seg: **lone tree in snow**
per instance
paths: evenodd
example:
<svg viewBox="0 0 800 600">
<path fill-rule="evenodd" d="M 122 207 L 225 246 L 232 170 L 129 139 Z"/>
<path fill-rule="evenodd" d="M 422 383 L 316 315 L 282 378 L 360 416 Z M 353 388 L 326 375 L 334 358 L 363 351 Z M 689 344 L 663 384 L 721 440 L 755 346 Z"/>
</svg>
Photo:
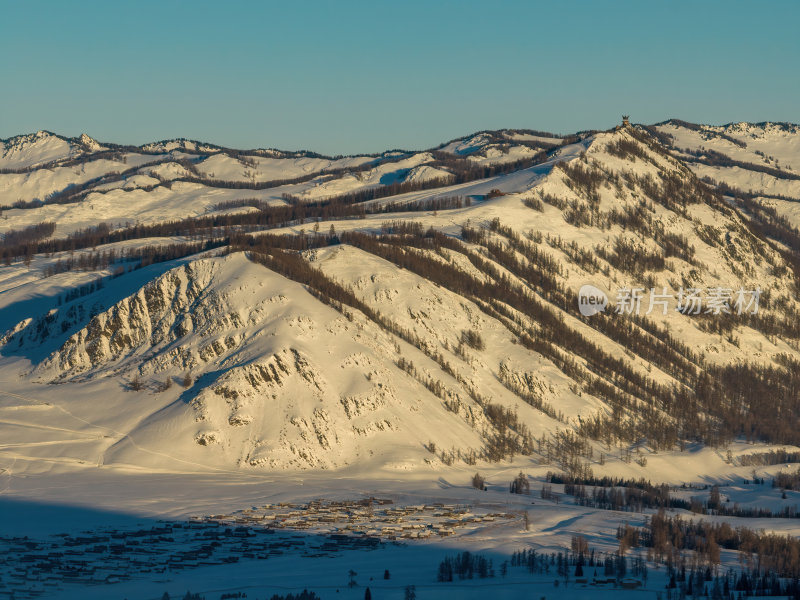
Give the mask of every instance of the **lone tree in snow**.
<svg viewBox="0 0 800 600">
<path fill-rule="evenodd" d="M 527 477 L 521 471 L 518 476 L 512 481 L 510 488 L 510 493 L 521 494 L 529 494 L 530 490 L 530 485 Z"/>
<path fill-rule="evenodd" d="M 139 391 L 143 389 L 143 384 L 140 377 L 137 372 L 131 379 L 129 383 L 130 389 L 134 391 Z"/>
</svg>

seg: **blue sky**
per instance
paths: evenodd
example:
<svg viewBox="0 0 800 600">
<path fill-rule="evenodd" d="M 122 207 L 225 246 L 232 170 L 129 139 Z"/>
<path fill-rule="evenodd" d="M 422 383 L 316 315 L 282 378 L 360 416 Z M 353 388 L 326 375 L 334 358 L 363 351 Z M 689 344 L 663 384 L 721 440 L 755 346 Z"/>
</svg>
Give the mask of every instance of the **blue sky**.
<svg viewBox="0 0 800 600">
<path fill-rule="evenodd" d="M 529 128 L 562 133 L 613 126 L 624 111 L 636 122 L 656 122 L 673 116 L 695 122 L 722 123 L 745 120 L 800 121 L 799 34 L 800 2 L 679 2 L 471 2 L 467 1 L 323 2 L 56 2 L 0 0 L 0 138 L 46 128 L 70 136 L 86 132 L 103 141 L 135 144 L 182 136 L 239 148 L 266 147 L 309 149 L 330 154 L 425 148 L 480 129 Z"/>
</svg>

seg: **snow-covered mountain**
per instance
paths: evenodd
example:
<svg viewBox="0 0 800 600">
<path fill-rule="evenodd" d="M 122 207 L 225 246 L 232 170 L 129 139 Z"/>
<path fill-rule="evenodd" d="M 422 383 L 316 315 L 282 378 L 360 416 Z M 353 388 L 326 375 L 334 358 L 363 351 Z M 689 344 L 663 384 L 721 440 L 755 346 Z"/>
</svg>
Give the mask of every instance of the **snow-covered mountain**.
<svg viewBox="0 0 800 600">
<path fill-rule="evenodd" d="M 596 568 L 630 564 L 635 598 L 670 585 L 688 594 L 675 565 L 686 564 L 687 579 L 705 586 L 704 569 L 739 569 L 754 557 L 789 590 L 799 570 L 782 558 L 797 553 L 798 472 L 786 469 L 800 460 L 800 133 L 794 124 L 706 126 L 674 121 L 558 136 L 530 130 L 481 131 L 425 150 L 342 157 L 263 149 L 242 151 L 179 138 L 135 147 L 41 132 L 0 142 L 0 489 L 0 596 L 107 598 L 112 583 L 124 597 L 157 597 L 200 588 L 208 597 L 265 594 L 312 584 L 345 599 L 366 596 L 344 573 L 398 598 L 418 584 L 426 597 L 453 597 L 455 583 L 433 581 L 435 564 L 457 549 L 494 555 L 499 573 L 492 590 L 553 590 L 547 559 L 531 572 L 518 550 L 590 552 Z M 575 553 L 576 578 L 564 591 L 605 596 L 606 577 L 591 590 L 578 580 Z M 482 578 L 480 587 L 459 584 L 459 594 L 486 595 Z M 130 515 L 179 521 L 134 525 Z"/>
<path fill-rule="evenodd" d="M 367 465 L 396 472 L 525 461 L 641 476 L 646 466 L 623 459 L 632 447 L 655 456 L 679 456 L 689 443 L 718 447 L 742 437 L 771 444 L 798 444 L 800 339 L 798 200 L 800 196 L 800 132 L 795 125 L 749 124 L 710 127 L 670 121 L 650 127 L 632 126 L 565 137 L 520 130 L 481 132 L 423 152 L 388 152 L 379 156 L 333 157 L 265 150 L 242 152 L 184 139 L 129 148 L 42 132 L 3 141 L 0 180 L 5 265 L 0 271 L 0 373 L 16 416 L 0 425 L 13 438 L 16 469 L 88 464 L 170 471 L 335 469 Z M 727 291 L 728 313 L 676 311 L 677 294 L 689 289 Z M 584 317 L 579 310 L 579 290 L 588 283 L 607 293 L 608 311 Z M 641 314 L 615 314 L 613 305 L 631 288 L 643 288 Z M 737 314 L 736 295 L 760 290 L 758 314 Z M 53 444 L 51 430 L 67 414 L 69 424 Z M 775 424 L 766 410 L 778 410 L 786 418 Z M 651 290 L 671 299 L 663 308 Z"/>
<path fill-rule="evenodd" d="M 773 209 L 796 226 L 800 226 L 800 204 L 796 201 L 800 196 L 800 129 L 797 125 L 788 123 L 734 123 L 723 126 L 711 126 L 697 125 L 677 120 L 672 120 L 657 125 L 653 128 L 661 135 L 661 141 L 670 147 L 674 154 L 684 160 L 698 176 L 708 181 L 722 183 L 738 192 L 752 195 L 763 205 Z"/>
<path fill-rule="evenodd" d="M 307 152 L 284 152 L 276 150 L 237 151 L 191 140 L 169 140 L 136 147 L 111 144 L 101 145 L 86 135 L 71 139 L 44 132 L 0 140 L 0 207 L 10 219 L 0 222 L 0 234 L 11 228 L 33 224 L 35 219 L 54 220 L 60 225 L 56 234 L 62 236 L 97 223 L 99 218 L 115 225 L 133 222 L 152 223 L 175 217 L 195 216 L 223 211 L 227 205 L 255 200 L 275 205 L 284 205 L 286 196 L 298 196 L 310 200 L 321 200 L 337 195 L 404 183 L 421 185 L 453 177 L 451 170 L 441 167 L 448 157 L 461 158 L 465 166 L 486 166 L 530 160 L 538 153 L 560 142 L 562 138 L 534 136 L 529 140 L 520 132 L 483 133 L 453 142 L 433 152 L 387 152 L 378 156 L 326 157 Z M 31 206 L 40 208 L 34 213 L 23 209 Z"/>
</svg>

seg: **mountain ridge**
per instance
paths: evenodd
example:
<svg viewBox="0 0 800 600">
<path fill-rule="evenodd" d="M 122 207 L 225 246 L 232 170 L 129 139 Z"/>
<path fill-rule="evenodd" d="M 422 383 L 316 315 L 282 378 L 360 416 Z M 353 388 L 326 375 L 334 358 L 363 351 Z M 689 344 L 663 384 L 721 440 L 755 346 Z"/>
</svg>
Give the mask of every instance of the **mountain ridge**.
<svg viewBox="0 0 800 600">
<path fill-rule="evenodd" d="M 449 150 L 456 159 L 416 154 L 416 164 L 449 172 L 453 179 L 381 181 L 380 166 L 334 175 L 281 197 L 281 204 L 253 202 L 178 220 L 155 217 L 159 247 L 147 227 L 111 227 L 25 241 L 9 251 L 8 281 L 20 282 L 0 291 L 0 303 L 17 302 L 32 294 L 50 309 L 17 322 L 0 341 L 2 364 L 26 372 L 32 388 L 101 389 L 123 417 L 113 428 L 125 436 L 91 448 L 82 460 L 155 467 L 168 454 L 183 462 L 229 469 L 339 469 L 366 459 L 436 468 L 526 460 L 554 462 L 572 473 L 601 468 L 600 455 L 622 455 L 633 446 L 656 452 L 677 452 L 694 439 L 715 447 L 740 437 L 779 444 L 796 443 L 789 420 L 775 428 L 761 414 L 769 404 L 791 415 L 797 410 L 793 374 L 800 356 L 797 327 L 798 248 L 791 223 L 701 179 L 705 166 L 684 159 L 685 151 L 657 136 L 675 131 L 690 141 L 694 131 L 671 124 L 666 132 L 631 126 L 570 138 L 526 158 L 492 164 L 497 139 L 471 135 Z M 578 289 L 588 281 L 613 291 L 633 287 L 762 289 L 762 304 L 758 315 L 639 315 L 627 318 L 612 311 L 590 318 L 578 314 Z M 338 369 L 358 375 L 330 378 L 331 359 L 314 346 L 298 347 L 304 336 L 327 335 L 338 322 L 328 344 L 354 365 Z M 129 293 L 114 293 L 146 260 L 160 275 Z M 187 182 L 137 189 L 160 210 Z M 6 211 L 11 222 L 52 209 L 33 207 Z M 95 193 L 62 206 L 65 215 L 91 206 Z M 84 295 L 62 294 L 96 279 L 97 271 L 105 278 Z M 312 190 L 338 181 L 345 193 L 328 197 Z M 133 429 L 128 421 L 135 408 L 126 398 L 143 399 Z M 264 295 L 257 281 L 286 291 Z M 186 389 L 177 384 L 189 372 L 192 383 Z M 92 405 L 77 401 L 88 418 Z M 715 136 L 710 142 L 741 146 Z M 731 393 L 744 408 L 733 408 Z M 140 441 L 155 453 L 142 453 Z"/>
</svg>

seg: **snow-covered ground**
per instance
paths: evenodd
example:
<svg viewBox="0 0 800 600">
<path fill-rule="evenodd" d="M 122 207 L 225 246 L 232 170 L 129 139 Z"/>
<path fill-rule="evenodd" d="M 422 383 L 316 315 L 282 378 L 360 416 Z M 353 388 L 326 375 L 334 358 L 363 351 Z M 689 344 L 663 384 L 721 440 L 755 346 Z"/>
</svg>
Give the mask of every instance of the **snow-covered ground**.
<svg viewBox="0 0 800 600">
<path fill-rule="evenodd" d="M 126 572 L 130 580 L 105 584 L 57 583 L 44 598 L 100 598 L 159 599 L 165 591 L 180 598 L 188 589 L 214 599 L 223 593 L 246 592 L 250 598 L 311 589 L 324 598 L 363 598 L 365 587 L 385 598 L 403 598 L 407 586 L 414 585 L 420 598 L 481 598 L 487 593 L 512 599 L 521 587 L 538 597 L 562 596 L 605 599 L 620 591 L 613 585 L 597 586 L 577 583 L 571 569 L 567 584 L 556 574 L 530 574 L 525 567 L 508 567 L 507 575 L 501 575 L 502 563 L 519 550 L 535 549 L 539 553 L 568 551 L 574 536 L 583 536 L 595 552 L 613 554 L 617 549 L 616 528 L 621 525 L 641 526 L 647 514 L 590 509 L 577 505 L 555 484 L 556 499 L 541 499 L 541 483 L 533 479 L 531 495 L 509 494 L 507 486 L 521 464 L 488 472 L 488 492 L 469 488 L 470 470 L 458 468 L 439 478 L 431 473 L 392 478 L 368 469 L 348 469 L 333 478 L 326 474 L 286 475 L 152 473 L 143 470 L 76 468 L 61 465 L 46 474 L 17 477 L 4 473 L 8 486 L 0 502 L 4 517 L 2 536 L 28 536 L 29 541 L 47 544 L 41 549 L 59 550 L 63 535 L 91 537 L 163 527 L 166 521 L 180 523 L 211 519 L 253 528 L 247 541 L 255 555 L 264 541 L 282 549 L 266 558 L 248 557 L 234 550 L 242 541 L 223 535 L 213 561 L 229 555 L 238 557 L 238 563 L 202 566 L 190 559 L 163 571 L 166 556 L 199 547 L 189 532 L 171 531 L 169 541 L 140 541 L 140 546 L 155 552 L 152 558 L 140 554 L 136 560 L 162 565 L 161 569 L 127 564 L 102 552 L 84 555 L 97 577 Z M 285 513 L 298 510 L 280 503 L 300 504 L 317 499 L 342 502 L 374 497 L 393 504 L 375 507 L 371 521 L 380 522 L 382 509 L 412 507 L 412 513 L 425 505 L 453 506 L 469 515 L 509 515 L 456 528 L 446 537 L 435 534 L 425 541 L 387 538 L 375 549 L 313 550 L 342 528 L 343 523 L 320 525 L 297 529 L 290 525 L 261 534 L 264 524 L 247 518 L 250 509 L 257 516 L 265 505 L 277 507 L 273 512 Z M 491 558 L 496 577 L 437 582 L 437 565 L 443 558 L 465 550 Z M 800 521 L 793 519 L 727 519 L 731 524 L 800 535 Z M 637 591 L 625 591 L 631 597 L 651 598 L 666 585 L 666 568 L 650 562 L 647 583 Z M 757 497 L 774 496 L 779 493 L 765 486 L 722 484 L 721 495 L 741 502 L 749 487 Z M 725 552 L 723 566 L 738 569 L 736 553 Z M 584 569 L 589 581 L 603 577 L 602 567 Z M 628 560 L 646 555 L 644 548 L 628 550 Z M 10 566 L 0 565 L 0 578 L 10 581 Z M 358 587 L 348 587 L 350 569 L 356 571 Z M 707 498 L 708 490 L 696 489 L 685 493 Z M 284 540 L 297 545 L 283 548 Z M 41 583 L 28 581 L 29 588 Z"/>
</svg>

